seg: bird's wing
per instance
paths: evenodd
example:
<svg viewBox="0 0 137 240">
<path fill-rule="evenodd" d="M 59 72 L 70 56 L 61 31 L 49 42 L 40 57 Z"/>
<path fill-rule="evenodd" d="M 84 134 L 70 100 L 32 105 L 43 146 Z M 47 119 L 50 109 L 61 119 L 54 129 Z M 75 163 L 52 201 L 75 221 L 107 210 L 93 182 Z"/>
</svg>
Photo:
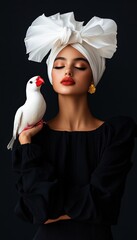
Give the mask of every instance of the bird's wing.
<svg viewBox="0 0 137 240">
<path fill-rule="evenodd" d="M 18 132 L 19 129 L 21 124 L 23 113 L 23 106 L 21 106 L 17 111 L 15 115 L 14 121 L 13 136 L 15 139 L 16 139 Z"/>
</svg>

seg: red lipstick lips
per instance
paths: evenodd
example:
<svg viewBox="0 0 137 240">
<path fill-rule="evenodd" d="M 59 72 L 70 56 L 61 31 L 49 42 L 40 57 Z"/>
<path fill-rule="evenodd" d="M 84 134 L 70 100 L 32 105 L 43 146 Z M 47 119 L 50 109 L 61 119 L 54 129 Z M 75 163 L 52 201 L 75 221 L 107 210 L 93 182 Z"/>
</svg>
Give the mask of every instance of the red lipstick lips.
<svg viewBox="0 0 137 240">
<path fill-rule="evenodd" d="M 62 79 L 61 84 L 66 85 L 64 86 L 74 85 L 75 83 L 75 81 L 70 77 L 66 77 Z"/>
</svg>

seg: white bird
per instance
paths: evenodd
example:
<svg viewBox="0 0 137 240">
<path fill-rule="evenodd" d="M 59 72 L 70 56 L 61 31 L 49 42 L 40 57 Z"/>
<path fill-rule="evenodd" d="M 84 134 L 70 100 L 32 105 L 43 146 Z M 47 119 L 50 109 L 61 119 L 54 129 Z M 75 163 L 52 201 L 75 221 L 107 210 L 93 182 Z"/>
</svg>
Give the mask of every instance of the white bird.
<svg viewBox="0 0 137 240">
<path fill-rule="evenodd" d="M 26 89 L 26 99 L 25 104 L 18 108 L 18 109 L 15 114 L 14 121 L 13 131 L 13 135 L 8 145 L 7 144 L 7 149 L 12 149 L 14 142 L 18 135 L 25 129 L 33 127 L 36 124 L 41 121 L 45 113 L 46 109 L 46 103 L 44 98 L 40 91 L 42 84 L 44 84 L 44 80 L 39 76 L 34 76 L 27 82 Z"/>
</svg>

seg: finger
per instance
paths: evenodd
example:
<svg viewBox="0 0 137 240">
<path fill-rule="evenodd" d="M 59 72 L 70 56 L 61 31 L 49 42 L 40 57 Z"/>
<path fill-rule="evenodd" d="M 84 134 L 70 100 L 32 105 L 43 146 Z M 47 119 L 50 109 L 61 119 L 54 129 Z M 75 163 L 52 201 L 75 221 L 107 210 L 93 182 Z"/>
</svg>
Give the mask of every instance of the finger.
<svg viewBox="0 0 137 240">
<path fill-rule="evenodd" d="M 31 129 L 29 129 L 31 136 L 33 136 L 37 134 L 43 127 L 43 123 L 39 123 L 39 124 L 35 126 Z"/>
</svg>

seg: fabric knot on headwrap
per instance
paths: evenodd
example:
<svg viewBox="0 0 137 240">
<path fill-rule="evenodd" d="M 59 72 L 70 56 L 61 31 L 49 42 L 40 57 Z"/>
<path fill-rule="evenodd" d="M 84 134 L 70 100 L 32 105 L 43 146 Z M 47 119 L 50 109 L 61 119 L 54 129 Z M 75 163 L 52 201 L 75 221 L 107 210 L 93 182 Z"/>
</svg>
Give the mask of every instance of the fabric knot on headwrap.
<svg viewBox="0 0 137 240">
<path fill-rule="evenodd" d="M 62 45 L 66 45 L 71 44 L 75 42 L 80 43 L 82 43 L 82 39 L 80 33 L 78 31 L 74 31 L 67 27 L 63 27 L 60 32 L 59 38 L 56 44 L 58 45 L 59 43 L 60 47 Z"/>
<path fill-rule="evenodd" d="M 70 37 L 72 33 L 72 30 L 71 29 L 67 27 L 63 27 L 63 28 L 60 33 L 60 44 L 63 45 L 63 44 L 66 45 L 69 41 Z"/>
<path fill-rule="evenodd" d="M 117 42 L 116 38 L 117 30 L 117 25 L 113 20 L 109 19 L 104 19 L 97 17 L 93 17 L 84 27 L 83 22 L 79 22 L 75 20 L 73 12 L 62 14 L 58 13 L 54 15 L 47 17 L 43 14 L 34 20 L 31 25 L 28 29 L 26 34 L 25 41 L 26 49 L 29 54 L 29 60 L 41 62 L 44 57 L 50 52 L 49 56 L 47 60 L 49 80 L 52 82 L 51 73 L 54 61 L 57 55 L 65 46 L 70 45 L 75 48 L 85 56 L 89 62 L 92 70 L 95 86 L 98 83 L 105 69 L 105 58 L 111 58 L 116 50 L 117 46 L 116 47 Z"/>
</svg>

